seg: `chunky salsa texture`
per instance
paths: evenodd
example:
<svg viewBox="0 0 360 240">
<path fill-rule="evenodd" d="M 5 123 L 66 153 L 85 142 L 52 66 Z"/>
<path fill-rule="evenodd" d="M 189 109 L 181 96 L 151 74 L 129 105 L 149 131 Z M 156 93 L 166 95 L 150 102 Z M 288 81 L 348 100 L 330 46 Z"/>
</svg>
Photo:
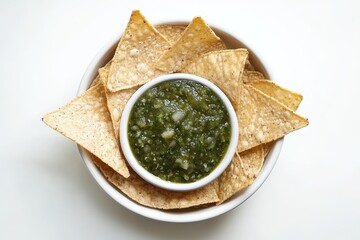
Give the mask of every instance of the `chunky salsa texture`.
<svg viewBox="0 0 360 240">
<path fill-rule="evenodd" d="M 128 127 L 128 137 L 132 151 L 139 163 L 148 171 L 165 180 L 180 183 L 187 183 L 194 182 L 208 175 L 219 163 L 224 157 L 230 142 L 231 130 L 229 114 L 223 102 L 210 88 L 194 81 L 180 79 L 166 81 L 152 87 L 141 96 L 134 105 L 129 118 Z"/>
</svg>

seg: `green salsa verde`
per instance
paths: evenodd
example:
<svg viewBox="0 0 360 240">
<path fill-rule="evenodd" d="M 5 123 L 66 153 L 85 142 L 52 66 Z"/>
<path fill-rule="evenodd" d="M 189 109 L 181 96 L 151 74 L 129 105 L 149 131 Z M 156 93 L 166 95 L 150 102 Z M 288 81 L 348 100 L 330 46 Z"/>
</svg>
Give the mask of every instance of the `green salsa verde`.
<svg viewBox="0 0 360 240">
<path fill-rule="evenodd" d="M 211 173 L 223 158 L 229 146 L 231 135 L 231 128 L 229 114 L 223 102 L 210 88 L 194 81 L 180 79 L 166 81 L 154 86 L 141 95 L 132 108 L 128 123 L 128 134 L 131 150 L 140 164 L 151 173 L 165 180 L 180 183 L 188 183 L 197 181 Z"/>
</svg>

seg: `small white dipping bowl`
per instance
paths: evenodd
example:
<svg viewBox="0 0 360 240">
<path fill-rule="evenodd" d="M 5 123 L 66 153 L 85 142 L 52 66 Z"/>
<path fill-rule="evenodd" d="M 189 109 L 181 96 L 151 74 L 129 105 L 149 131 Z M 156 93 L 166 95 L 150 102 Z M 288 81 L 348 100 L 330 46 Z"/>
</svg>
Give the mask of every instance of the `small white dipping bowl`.
<svg viewBox="0 0 360 240">
<path fill-rule="evenodd" d="M 152 184 L 165 189 L 176 191 L 187 191 L 196 189 L 205 186 L 214 180 L 224 171 L 231 161 L 235 153 L 238 141 L 238 123 L 235 111 L 231 103 L 225 94 L 213 83 L 201 77 L 190 74 L 177 73 L 171 74 L 163 75 L 152 80 L 140 87 L 130 98 L 124 108 L 120 123 L 120 137 L 121 147 L 126 159 L 134 171 L 145 180 Z M 224 105 L 229 115 L 229 119 L 231 127 L 230 133 L 231 133 L 229 145 L 225 154 L 216 167 L 206 176 L 194 182 L 188 183 L 177 183 L 164 180 L 159 177 L 154 175 L 145 169 L 139 162 L 134 155 L 131 148 L 128 137 L 128 123 L 131 112 L 135 104 L 138 100 L 146 91 L 159 84 L 168 81 L 172 81 L 174 80 L 187 80 L 199 83 L 209 88 L 217 95 Z"/>
</svg>

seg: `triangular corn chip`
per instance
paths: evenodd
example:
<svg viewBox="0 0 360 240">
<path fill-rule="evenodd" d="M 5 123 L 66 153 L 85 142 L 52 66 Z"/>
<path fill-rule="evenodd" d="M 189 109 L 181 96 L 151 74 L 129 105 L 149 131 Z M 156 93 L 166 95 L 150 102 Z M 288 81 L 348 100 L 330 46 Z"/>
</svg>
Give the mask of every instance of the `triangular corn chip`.
<svg viewBox="0 0 360 240">
<path fill-rule="evenodd" d="M 107 104 L 111 117 L 111 119 L 116 139 L 119 139 L 119 128 L 122 112 L 127 102 L 135 91 L 139 88 L 137 87 L 132 87 L 132 88 L 120 90 L 116 92 L 111 92 L 106 89 L 105 92 L 107 100 Z M 109 71 L 109 67 L 105 66 L 105 67 L 99 69 L 100 80 L 101 79 L 105 84 L 106 82 L 108 77 Z"/>
<path fill-rule="evenodd" d="M 265 94 L 266 94 L 278 101 L 282 104 L 294 111 L 296 111 L 300 104 L 302 100 L 302 96 L 299 94 L 283 88 L 279 86 L 273 82 L 269 80 L 262 79 L 257 81 L 254 77 L 252 80 L 246 82 L 246 84 L 248 84 L 259 90 Z M 263 144 L 261 145 L 261 149 L 262 149 L 264 153 L 265 158 L 272 148 L 274 144 L 274 142 L 268 142 L 270 143 Z M 262 166 L 262 162 L 260 163 L 253 162 L 252 164 L 255 165 Z M 255 162 L 258 158 L 255 158 Z"/>
<path fill-rule="evenodd" d="M 220 88 L 226 94 L 233 104 L 237 104 L 238 100 L 238 87 L 239 81 L 243 72 L 244 66 L 249 52 L 245 49 L 234 49 L 232 50 L 227 50 L 215 51 L 204 54 L 188 65 L 181 71 L 184 72 L 189 73 L 203 77 L 211 81 Z"/>
<path fill-rule="evenodd" d="M 232 161 L 225 171 L 220 176 L 217 180 L 219 185 L 218 192 L 219 200 L 216 205 L 218 205 L 222 203 L 238 192 L 244 189 L 250 185 L 253 181 L 253 178 L 251 178 L 245 174 L 244 170 L 241 163 L 240 157 L 239 155 L 235 155 Z"/>
<path fill-rule="evenodd" d="M 244 151 L 239 154 L 240 158 L 241 164 L 244 170 L 244 172 L 248 177 L 253 178 L 257 177 L 257 176 L 262 168 L 265 157 L 264 147 L 263 146 L 267 144 L 262 144 L 262 145 L 252 148 L 246 151 Z"/>
<path fill-rule="evenodd" d="M 300 116 L 276 100 L 272 98 L 251 86 L 245 84 L 241 84 L 239 107 L 237 112 L 239 124 L 239 143 L 238 151 L 241 152 L 264 143 L 270 142 L 280 138 L 293 131 L 308 125 L 308 120 Z"/>
<path fill-rule="evenodd" d="M 139 11 L 134 11 L 131 16 L 130 20 L 124 33 L 121 38 L 112 61 L 107 84 L 107 88 L 113 93 L 122 89 L 127 89 L 144 83 L 164 73 L 163 72 L 155 69 L 152 63 L 162 55 L 164 51 L 170 47 L 170 43 L 151 25 Z"/>
<path fill-rule="evenodd" d="M 302 99 L 302 95 L 292 92 L 277 85 L 273 82 L 269 80 L 252 80 L 246 83 L 250 85 L 266 94 L 280 102 L 282 104 L 294 111 L 296 111 Z M 254 173 L 255 178 L 261 169 L 265 158 L 272 148 L 275 142 L 273 141 L 253 148 L 242 153 L 252 152 L 252 154 L 247 154 L 246 158 L 241 157 L 244 168 L 245 173 L 249 174 Z M 261 158 L 260 156 L 264 156 Z"/>
<path fill-rule="evenodd" d="M 179 72 L 183 67 L 187 65 L 198 57 L 202 54 L 212 51 L 221 50 L 226 49 L 225 45 L 222 41 L 212 30 L 204 21 L 202 18 L 196 16 L 184 31 L 179 40 L 173 44 L 171 48 L 163 54 L 157 62 L 156 65 L 157 68 L 165 72 Z"/>
<path fill-rule="evenodd" d="M 300 94 L 296 93 L 281 87 L 273 82 L 273 81 L 262 79 L 260 80 L 251 80 L 246 82 L 246 84 L 250 85 L 271 97 L 275 99 L 294 111 L 296 111 L 303 98 Z"/>
<path fill-rule="evenodd" d="M 175 192 L 159 188 L 148 183 L 141 178 L 134 172 L 130 170 L 131 174 L 129 178 L 125 178 L 103 163 L 94 156 L 92 156 L 94 162 L 100 169 L 103 174 L 107 179 L 111 183 L 129 197 L 140 204 L 153 208 L 164 209 L 182 209 L 217 202 L 219 199 L 217 195 L 215 183 L 211 183 L 199 189 L 185 192 Z"/>
<path fill-rule="evenodd" d="M 99 83 L 82 94 L 61 108 L 46 115 L 43 120 L 46 124 L 83 147 L 95 155 L 124 177 L 129 177 L 129 172 L 124 159 L 120 154 L 119 143 L 115 137 L 111 123 L 110 115 L 107 108 L 103 84 Z"/>
<path fill-rule="evenodd" d="M 252 183 L 259 173 L 262 168 L 265 157 L 264 146 L 268 144 L 263 144 L 261 145 L 240 153 L 236 153 L 232 161 L 226 170 L 222 174 L 218 179 L 219 188 L 218 193 L 220 201 L 216 205 L 220 204 L 247 187 Z"/>
</svg>

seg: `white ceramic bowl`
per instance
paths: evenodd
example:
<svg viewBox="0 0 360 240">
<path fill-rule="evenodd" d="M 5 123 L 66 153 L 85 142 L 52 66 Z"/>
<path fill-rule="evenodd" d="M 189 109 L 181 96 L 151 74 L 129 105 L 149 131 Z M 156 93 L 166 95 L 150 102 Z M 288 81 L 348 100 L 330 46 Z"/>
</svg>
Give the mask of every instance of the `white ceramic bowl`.
<svg viewBox="0 0 360 240">
<path fill-rule="evenodd" d="M 85 163 L 91 174 L 103 190 L 117 202 L 124 207 L 136 213 L 145 217 L 161 221 L 172 222 L 194 222 L 212 218 L 225 213 L 239 206 L 255 193 L 265 181 L 270 174 L 275 165 L 283 144 L 283 138 L 276 141 L 274 146 L 265 159 L 264 164 L 259 174 L 252 184 L 241 192 L 239 192 L 222 204 L 217 206 L 212 206 L 205 208 L 192 208 L 179 211 L 168 211 L 150 208 L 139 204 L 129 198 L 108 182 L 92 161 L 90 155 L 86 150 L 79 146 L 80 153 Z M 80 94 L 88 89 L 91 83 L 98 73 L 97 70 L 102 67 L 112 58 L 121 35 L 121 33 L 105 45 L 91 61 L 84 74 L 77 93 Z M 237 32 L 230 34 L 230 30 L 224 28 L 220 28 L 210 24 L 212 28 L 220 38 L 224 41 L 228 48 L 238 48 L 243 47 L 247 48 L 250 54 L 250 60 L 256 69 L 264 73 L 267 78 L 272 79 L 267 68 L 260 60 L 252 49 L 239 40 L 240 38 Z M 178 22 L 161 22 L 161 24 L 181 24 L 186 25 L 190 22 L 182 21 Z"/>
<path fill-rule="evenodd" d="M 137 172 L 140 177 L 152 184 L 165 189 L 176 191 L 187 191 L 196 189 L 202 187 L 216 179 L 226 168 L 230 163 L 235 153 L 238 141 L 238 123 L 235 111 L 231 103 L 225 94 L 213 83 L 203 78 L 190 74 L 176 73 L 174 74 L 169 74 L 163 75 L 152 80 L 140 87 L 131 97 L 126 104 L 122 114 L 120 125 L 120 137 L 121 147 L 126 159 L 134 171 Z M 131 149 L 128 137 L 128 124 L 130 113 L 138 99 L 148 90 L 160 83 L 179 79 L 190 80 L 201 84 L 211 89 L 221 100 L 226 108 L 229 115 L 231 130 L 231 136 L 229 145 L 226 153 L 223 158 L 212 172 L 208 175 L 197 181 L 189 183 L 176 183 L 164 180 L 154 175 L 143 168 L 134 155 Z"/>
</svg>

